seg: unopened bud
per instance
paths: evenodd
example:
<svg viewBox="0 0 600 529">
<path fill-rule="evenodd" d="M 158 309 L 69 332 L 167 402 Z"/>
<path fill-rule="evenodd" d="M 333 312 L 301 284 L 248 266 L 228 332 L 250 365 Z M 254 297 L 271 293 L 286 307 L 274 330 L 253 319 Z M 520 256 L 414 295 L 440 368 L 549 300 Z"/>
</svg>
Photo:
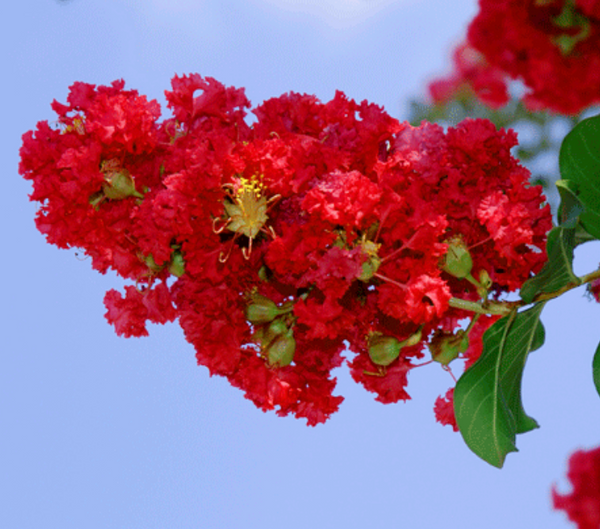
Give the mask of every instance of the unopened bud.
<svg viewBox="0 0 600 529">
<path fill-rule="evenodd" d="M 271 299 L 255 293 L 252 297 L 252 302 L 247 306 L 246 313 L 247 320 L 254 324 L 264 324 L 273 321 L 280 313 L 280 311 L 275 303 Z"/>
<path fill-rule="evenodd" d="M 258 276 L 260 280 L 264 282 L 268 282 L 268 270 L 266 266 L 264 265 L 262 266 L 261 266 L 258 272 Z"/>
<path fill-rule="evenodd" d="M 377 256 L 370 258 L 362 264 L 362 271 L 358 278 L 361 281 L 368 282 L 374 276 L 378 269 L 380 265 L 381 261 Z"/>
<path fill-rule="evenodd" d="M 128 171 L 123 169 L 106 172 L 105 178 L 106 183 L 103 186 L 103 191 L 105 196 L 110 199 L 119 200 L 124 199 L 130 196 L 134 196 L 138 198 L 143 198 L 142 194 L 136 191 L 133 178 Z"/>
<path fill-rule="evenodd" d="M 468 348 L 469 344 L 468 336 L 464 330 L 460 330 L 455 334 L 442 331 L 437 331 L 432 338 L 429 347 L 433 360 L 445 366 L 446 366 Z"/>
<path fill-rule="evenodd" d="M 296 342 L 291 329 L 286 332 L 278 336 L 268 347 L 266 353 L 269 364 L 274 367 L 284 367 L 291 364 L 294 357 L 296 346 Z"/>
<path fill-rule="evenodd" d="M 283 320 L 279 318 L 271 322 L 267 330 L 267 334 L 274 337 L 274 336 L 286 333 L 288 331 L 288 327 Z"/>
<path fill-rule="evenodd" d="M 367 257 L 366 261 L 362 265 L 362 271 L 358 278 L 361 281 L 368 282 L 376 273 L 381 263 L 381 259 L 377 256 L 379 245 L 366 239 L 361 245 L 363 253 Z"/>
<path fill-rule="evenodd" d="M 484 269 L 483 269 L 478 274 L 480 283 L 486 290 L 490 289 L 492 285 L 492 281 L 490 277 L 488 272 Z"/>
<path fill-rule="evenodd" d="M 448 241 L 448 250 L 444 258 L 442 269 L 446 272 L 455 277 L 461 279 L 466 277 L 470 274 L 473 264 L 468 248 L 461 237 L 454 237 Z"/>
<path fill-rule="evenodd" d="M 159 272 L 163 267 L 156 264 L 156 263 L 152 255 L 153 254 L 149 254 L 144 260 L 145 263 L 152 272 Z"/>
<path fill-rule="evenodd" d="M 180 251 L 176 250 L 173 253 L 171 261 L 168 269 L 170 273 L 177 277 L 181 277 L 185 272 L 185 263 L 182 255 Z"/>
<path fill-rule="evenodd" d="M 471 281 L 472 283 L 476 285 L 476 289 L 478 294 L 482 299 L 486 299 L 488 295 L 490 289 L 492 285 L 491 279 L 488 273 L 484 268 L 478 274 L 479 278 L 479 282 Z"/>
<path fill-rule="evenodd" d="M 376 335 L 370 340 L 368 352 L 371 360 L 374 364 L 381 366 L 387 366 L 393 362 L 399 356 L 402 345 L 399 340 L 390 336 Z"/>
</svg>

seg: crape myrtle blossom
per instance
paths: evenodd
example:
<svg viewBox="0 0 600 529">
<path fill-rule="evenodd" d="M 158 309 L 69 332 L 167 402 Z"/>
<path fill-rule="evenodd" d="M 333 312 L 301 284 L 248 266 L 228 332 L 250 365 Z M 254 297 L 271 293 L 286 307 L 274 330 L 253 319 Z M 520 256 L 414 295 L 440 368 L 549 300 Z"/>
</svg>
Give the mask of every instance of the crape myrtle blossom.
<svg viewBox="0 0 600 529">
<path fill-rule="evenodd" d="M 503 71 L 488 64 L 483 55 L 467 43 L 463 42 L 454 49 L 452 57 L 452 71 L 448 76 L 435 79 L 428 86 L 429 95 L 434 104 L 443 104 L 463 94 L 468 95 L 472 90 L 480 100 L 492 108 L 500 108 L 509 102 L 510 98 L 508 91 L 507 76 Z"/>
<path fill-rule="evenodd" d="M 483 333 L 499 316 L 477 315 L 451 304 L 453 298 L 474 302 L 516 290 L 546 262 L 545 244 L 552 217 L 539 187 L 528 185 L 529 173 L 509 154 L 517 136 L 482 120 L 467 120 L 447 131 L 427 122 L 416 128 L 393 119 L 375 104 L 354 102 L 339 91 L 327 104 L 312 96 L 288 93 L 252 109 L 257 119 L 250 127 L 245 120 L 250 105 L 242 89 L 228 88 L 213 79 L 194 75 L 175 77 L 166 96 L 173 117 L 160 121 L 160 107 L 118 81 L 106 88 L 75 82 L 65 105 L 53 102 L 59 126 L 41 122 L 22 138 L 20 173 L 34 184 L 31 199 L 40 203 L 35 222 L 48 241 L 62 248 L 80 247 L 100 273 L 111 269 L 132 282 L 123 294 L 113 289 L 105 295 L 106 317 L 120 336 L 146 336 L 146 324 L 178 320 L 200 363 L 212 374 L 224 376 L 260 409 L 305 418 L 310 426 L 325 421 L 342 403 L 330 371 L 347 361 L 353 378 L 385 404 L 410 399 L 406 389 L 408 372 L 422 363 L 426 353 L 444 366 L 459 356 L 471 365 L 481 353 Z M 435 404 L 438 421 L 455 426 L 450 392 Z"/>
<path fill-rule="evenodd" d="M 572 486 L 572 491 L 568 494 L 559 494 L 554 486 L 552 491 L 553 508 L 566 511 L 568 518 L 576 524 L 578 529 L 597 529 L 600 525 L 600 447 L 589 450 L 578 450 L 570 456 L 567 476 Z"/>
<path fill-rule="evenodd" d="M 532 110 L 548 109 L 563 114 L 576 114 L 587 107 L 600 101 L 600 0 L 479 0 L 479 12 L 468 28 L 468 45 L 482 54 L 486 66 L 474 66 L 469 76 L 475 91 L 486 103 L 498 104 L 502 102 L 502 72 L 506 81 L 510 79 L 522 80 L 528 89 L 523 101 Z M 440 93 L 444 85 L 437 82 L 435 90 Z"/>
</svg>

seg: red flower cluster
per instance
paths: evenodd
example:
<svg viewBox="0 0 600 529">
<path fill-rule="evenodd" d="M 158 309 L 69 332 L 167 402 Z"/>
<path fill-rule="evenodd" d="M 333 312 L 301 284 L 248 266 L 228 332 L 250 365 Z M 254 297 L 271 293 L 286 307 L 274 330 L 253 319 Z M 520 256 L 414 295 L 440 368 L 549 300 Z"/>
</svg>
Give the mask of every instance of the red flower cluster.
<svg viewBox="0 0 600 529">
<path fill-rule="evenodd" d="M 347 348 L 355 355 L 349 362 L 352 376 L 385 403 L 408 399 L 407 374 L 429 343 L 434 359 L 444 365 L 460 355 L 474 361 L 481 351 L 481 335 L 495 318 L 475 318 L 466 333 L 459 325 L 473 314 L 450 306 L 452 296 L 472 301 L 518 289 L 545 261 L 545 239 L 552 220 L 539 187 L 528 186 L 529 173 L 509 154 L 517 137 L 482 120 L 468 120 L 448 130 L 426 123 L 416 129 L 389 116 L 377 105 L 349 100 L 340 92 L 326 105 L 313 96 L 290 93 L 267 101 L 253 110 L 257 120 L 250 126 L 244 121 L 249 103 L 242 91 L 196 75 L 175 77 L 166 96 L 174 117 L 159 123 L 160 106 L 117 82 L 106 88 L 75 82 L 65 105 L 54 102 L 58 127 L 43 122 L 23 137 L 20 172 L 35 185 L 31 198 L 41 204 L 35 222 L 48 241 L 64 248 L 81 247 L 102 274 L 110 268 L 136 284 L 125 288 L 125 296 L 113 289 L 105 295 L 106 317 L 121 336 L 146 336 L 146 322 L 163 323 L 178 318 L 188 341 L 195 346 L 198 363 L 225 377 L 260 408 L 306 418 L 310 426 L 326 420 L 343 399 L 333 395 L 335 383 L 330 370 L 341 365 Z M 438 419 L 449 424 L 454 418 L 446 410 Z"/>
<path fill-rule="evenodd" d="M 531 110 L 549 109 L 564 114 L 575 114 L 587 107 L 600 101 L 600 0 L 479 0 L 480 10 L 468 29 L 468 43 L 482 53 L 490 67 L 497 71 L 505 72 L 506 76 L 523 81 L 529 90 L 524 99 Z M 491 74 L 489 88 L 491 93 L 500 94 L 498 82 L 501 78 Z M 482 81 L 480 75 L 476 80 Z"/>
<path fill-rule="evenodd" d="M 454 98 L 462 92 L 473 90 L 480 100 L 493 108 L 499 108 L 508 103 L 510 98 L 507 87 L 507 76 L 503 71 L 488 64 L 483 55 L 465 42 L 461 44 L 454 50 L 452 59 L 453 65 L 453 70 L 449 76 L 437 79 L 430 83 L 428 89 L 433 102 L 437 104 L 446 102 Z"/>
<path fill-rule="evenodd" d="M 572 454 L 569 460 L 569 467 L 567 475 L 573 489 L 570 494 L 561 495 L 553 487 L 552 492 L 553 504 L 555 509 L 565 510 L 569 519 L 577 524 L 578 529 L 598 529 L 600 525 L 600 447 L 589 451 L 579 450 Z"/>
</svg>

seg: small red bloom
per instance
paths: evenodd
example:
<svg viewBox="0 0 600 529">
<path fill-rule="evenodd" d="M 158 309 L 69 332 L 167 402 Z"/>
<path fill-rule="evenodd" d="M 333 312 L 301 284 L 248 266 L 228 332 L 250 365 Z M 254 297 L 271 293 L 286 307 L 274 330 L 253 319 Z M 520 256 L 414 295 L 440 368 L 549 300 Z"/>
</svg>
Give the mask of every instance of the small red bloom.
<svg viewBox="0 0 600 529">
<path fill-rule="evenodd" d="M 566 511 L 568 518 L 577 524 L 578 529 L 598 529 L 600 525 L 600 447 L 589 451 L 579 450 L 572 454 L 569 460 L 569 467 L 567 475 L 572 487 L 572 493 L 562 495 L 558 493 L 555 487 L 552 488 L 552 498 L 554 508 Z"/>
<path fill-rule="evenodd" d="M 437 421 L 443 425 L 450 425 L 455 433 L 459 430 L 457 425 L 453 407 L 453 396 L 454 388 L 450 388 L 443 397 L 439 396 L 436 400 L 434 406 L 434 412 Z"/>
<path fill-rule="evenodd" d="M 107 292 L 104 299 L 104 303 L 107 309 L 105 316 L 109 323 L 114 324 L 116 333 L 126 337 L 139 336 L 147 336 L 146 321 L 163 324 L 169 321 L 174 321 L 177 315 L 172 303 L 169 291 L 163 282 L 154 287 L 141 291 L 133 286 L 125 286 L 126 295 L 124 299 L 120 293 L 113 289 Z"/>
<path fill-rule="evenodd" d="M 494 109 L 504 106 L 509 100 L 506 74 L 499 69 L 489 65 L 482 54 L 465 42 L 456 47 L 452 55 L 453 71 L 448 77 L 436 79 L 429 84 L 429 93 L 435 104 L 444 103 L 456 97 L 464 90 L 472 90 L 478 97 L 482 101 Z"/>
</svg>

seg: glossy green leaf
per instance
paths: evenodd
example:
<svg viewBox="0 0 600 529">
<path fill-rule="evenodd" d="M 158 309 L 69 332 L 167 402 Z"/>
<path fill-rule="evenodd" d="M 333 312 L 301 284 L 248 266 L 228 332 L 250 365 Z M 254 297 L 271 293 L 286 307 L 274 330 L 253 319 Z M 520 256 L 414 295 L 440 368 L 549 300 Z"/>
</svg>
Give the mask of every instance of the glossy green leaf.
<svg viewBox="0 0 600 529">
<path fill-rule="evenodd" d="M 583 213 L 585 209 L 583 205 L 577 196 L 578 191 L 577 186 L 574 182 L 567 180 L 558 180 L 555 184 L 559 193 L 561 200 L 558 212 L 559 223 L 562 227 L 569 228 L 575 228 L 578 221 L 579 215 Z"/>
<path fill-rule="evenodd" d="M 586 210 L 580 214 L 580 220 L 585 230 L 596 238 L 600 240 L 600 115 L 581 121 L 565 138 L 561 146 L 559 157 L 559 166 L 562 179 L 570 182 L 577 191 L 577 197 Z"/>
<path fill-rule="evenodd" d="M 593 380 L 597 391 L 600 396 L 600 343 L 596 350 L 593 360 L 592 364 L 593 372 Z"/>
<path fill-rule="evenodd" d="M 508 453 L 516 450 L 516 434 L 526 432 L 538 427 L 537 421 L 525 414 L 521 399 L 521 383 L 524 366 L 529 352 L 539 348 L 544 343 L 545 335 L 543 327 L 539 319 L 544 303 L 540 303 L 521 313 L 514 312 L 498 321 L 487 330 L 484 336 L 483 352 L 479 360 L 460 377 L 454 392 L 454 410 L 459 429 L 468 447 L 477 455 L 492 465 L 501 468 Z"/>
<path fill-rule="evenodd" d="M 526 281 L 521 288 L 520 295 L 523 300 L 527 303 L 531 303 L 536 295 L 540 293 L 552 293 L 571 283 L 579 284 L 581 280 L 574 274 L 572 269 L 573 255 L 573 250 L 575 246 L 575 229 L 569 229 L 562 227 L 554 227 L 548 235 L 547 246 L 548 260 L 540 272 L 534 277 Z"/>
<path fill-rule="evenodd" d="M 586 242 L 597 240 L 594 236 L 588 233 L 582 225 L 580 221 L 578 221 L 575 230 L 575 247 Z"/>
</svg>

